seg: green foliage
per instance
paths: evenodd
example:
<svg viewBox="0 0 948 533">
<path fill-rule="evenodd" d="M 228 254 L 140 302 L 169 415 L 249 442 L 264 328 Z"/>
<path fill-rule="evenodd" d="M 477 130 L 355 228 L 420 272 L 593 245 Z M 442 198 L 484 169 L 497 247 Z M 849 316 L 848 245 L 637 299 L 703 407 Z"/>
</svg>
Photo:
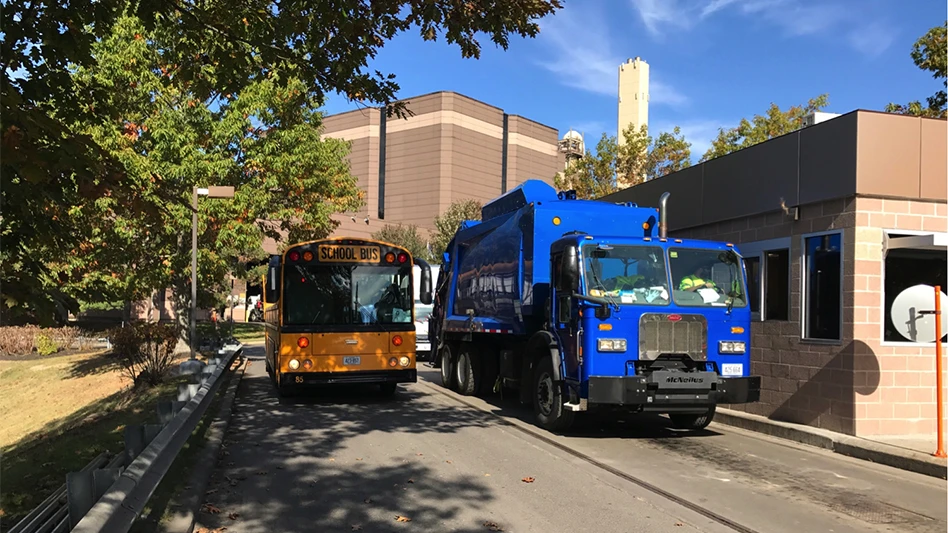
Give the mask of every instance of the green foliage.
<svg viewBox="0 0 948 533">
<path fill-rule="evenodd" d="M 37 353 L 44 356 L 53 354 L 59 351 L 60 347 L 52 338 L 45 334 L 38 334 L 35 340 Z"/>
<path fill-rule="evenodd" d="M 742 119 L 736 128 L 726 129 L 719 129 L 718 135 L 712 142 L 711 148 L 702 156 L 702 162 L 740 150 L 797 130 L 803 127 L 804 117 L 811 113 L 823 110 L 828 104 L 828 94 L 823 94 L 809 100 L 806 105 L 798 105 L 792 106 L 786 110 L 781 110 L 777 104 L 772 102 L 765 115 L 755 115 L 752 120 Z"/>
<path fill-rule="evenodd" d="M 417 226 L 413 224 L 407 225 L 397 225 L 387 224 L 380 230 L 372 234 L 372 238 L 391 243 L 406 248 L 413 257 L 427 261 L 431 260 L 428 250 L 428 242 L 419 232 Z"/>
<path fill-rule="evenodd" d="M 946 45 L 946 33 L 948 33 L 948 21 L 943 25 L 933 27 L 916 41 L 913 45 L 911 56 L 916 66 L 922 70 L 931 72 L 933 79 L 940 80 L 944 88 L 937 91 L 931 96 L 927 98 L 927 107 L 918 101 L 913 101 L 906 104 L 889 103 L 885 108 L 885 112 L 939 118 L 945 118 L 948 105 L 948 93 L 945 88 L 948 88 L 948 45 Z"/>
<path fill-rule="evenodd" d="M 445 212 L 435 218 L 434 223 L 435 229 L 430 238 L 432 254 L 432 261 L 436 264 L 441 264 L 447 246 L 454 237 L 462 222 L 469 220 L 481 221 L 481 202 L 472 199 L 454 201 Z"/>
<path fill-rule="evenodd" d="M 111 354 L 120 364 L 135 387 L 143 386 L 147 387 L 161 384 L 167 376 L 174 362 L 174 349 L 180 336 L 177 326 L 148 322 L 139 322 L 110 330 L 109 335 L 113 348 Z"/>
<path fill-rule="evenodd" d="M 554 178 L 554 186 L 561 190 L 575 190 L 579 198 L 591 199 L 600 198 L 622 188 L 638 184 L 647 179 L 657 178 L 690 166 L 690 145 L 676 126 L 672 133 L 663 133 L 653 140 L 644 125 L 637 131 L 630 124 L 623 132 L 623 143 L 619 144 L 616 138 L 603 134 L 597 145 L 594 153 L 589 151 Z"/>
<path fill-rule="evenodd" d="M 561 0 L 385 0 L 314 4 L 306 9 L 270 4 L 216 0 L 196 3 L 84 0 L 56 3 L 10 0 L 0 14 L 4 35 L 0 68 L 17 74 L 0 80 L 0 146 L 2 161 L 0 279 L 4 320 L 48 321 L 78 308 L 78 300 L 138 298 L 167 279 L 180 277 L 188 266 L 180 251 L 187 246 L 188 193 L 192 185 L 247 185 L 234 201 L 201 201 L 202 282 L 218 279 L 225 263 L 255 247 L 254 240 L 282 229 L 256 222 L 261 204 L 274 203 L 268 218 L 290 226 L 288 239 L 325 233 L 332 228 L 326 213 L 352 204 L 348 172 L 340 162 L 346 151 L 344 142 L 318 143 L 318 108 L 326 94 L 339 93 L 369 104 L 393 103 L 387 112 L 403 117 L 405 106 L 395 98 L 399 88 L 392 74 L 365 71 L 369 60 L 395 35 L 416 28 L 424 40 L 435 40 L 439 34 L 460 48 L 463 57 L 480 57 L 479 33 L 506 49 L 511 33 L 533 38 L 538 32 L 537 20 L 561 8 Z"/>
</svg>

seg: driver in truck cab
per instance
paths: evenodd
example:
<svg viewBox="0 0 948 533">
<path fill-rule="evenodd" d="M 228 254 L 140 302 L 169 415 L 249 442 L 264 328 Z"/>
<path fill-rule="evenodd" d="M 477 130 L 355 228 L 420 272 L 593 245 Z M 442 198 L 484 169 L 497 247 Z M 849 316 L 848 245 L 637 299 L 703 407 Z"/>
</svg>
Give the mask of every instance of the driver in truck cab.
<svg viewBox="0 0 948 533">
<path fill-rule="evenodd" d="M 694 273 L 683 277 L 679 285 L 679 290 L 693 292 L 702 288 L 709 288 L 713 289 L 717 286 L 709 279 L 705 279 L 709 272 L 707 265 L 699 265 L 694 271 Z"/>
</svg>

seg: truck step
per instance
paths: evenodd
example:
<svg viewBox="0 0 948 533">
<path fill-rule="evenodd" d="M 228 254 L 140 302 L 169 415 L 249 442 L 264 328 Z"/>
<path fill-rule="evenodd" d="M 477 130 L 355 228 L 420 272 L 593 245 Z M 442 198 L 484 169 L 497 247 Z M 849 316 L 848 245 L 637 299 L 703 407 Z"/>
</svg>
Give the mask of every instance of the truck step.
<svg viewBox="0 0 948 533">
<path fill-rule="evenodd" d="M 571 411 L 578 412 L 587 410 L 587 399 L 580 399 L 578 404 L 568 402 L 564 403 L 564 408 Z"/>
</svg>

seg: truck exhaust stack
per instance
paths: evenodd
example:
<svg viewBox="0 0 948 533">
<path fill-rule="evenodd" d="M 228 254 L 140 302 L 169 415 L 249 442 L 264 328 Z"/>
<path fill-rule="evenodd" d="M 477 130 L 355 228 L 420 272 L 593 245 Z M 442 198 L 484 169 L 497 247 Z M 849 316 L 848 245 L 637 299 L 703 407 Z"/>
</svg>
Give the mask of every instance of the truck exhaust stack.
<svg viewBox="0 0 948 533">
<path fill-rule="evenodd" d="M 667 201 L 670 196 L 670 192 L 664 192 L 661 196 L 659 202 L 659 238 L 667 238 Z"/>
</svg>

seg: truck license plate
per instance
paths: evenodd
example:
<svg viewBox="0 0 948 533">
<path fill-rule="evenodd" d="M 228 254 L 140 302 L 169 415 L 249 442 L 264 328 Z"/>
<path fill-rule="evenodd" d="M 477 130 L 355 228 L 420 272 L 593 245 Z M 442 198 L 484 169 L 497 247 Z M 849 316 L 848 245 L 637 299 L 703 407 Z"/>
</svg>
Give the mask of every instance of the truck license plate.
<svg viewBox="0 0 948 533">
<path fill-rule="evenodd" d="M 344 365 L 360 365 L 361 363 L 361 357 L 357 356 L 347 356 L 349 357 L 344 357 L 343 362 Z"/>
<path fill-rule="evenodd" d="M 742 376 L 743 372 L 743 364 L 722 364 L 722 376 Z"/>
</svg>

